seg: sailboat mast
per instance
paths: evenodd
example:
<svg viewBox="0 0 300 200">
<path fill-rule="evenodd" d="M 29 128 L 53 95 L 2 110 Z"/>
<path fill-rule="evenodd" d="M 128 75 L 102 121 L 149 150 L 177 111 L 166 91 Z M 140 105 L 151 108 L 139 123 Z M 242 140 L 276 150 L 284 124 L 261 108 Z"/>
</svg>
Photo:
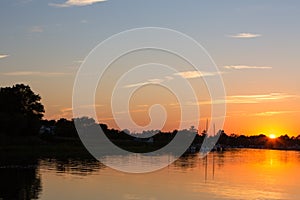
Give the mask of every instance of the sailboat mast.
<svg viewBox="0 0 300 200">
<path fill-rule="evenodd" d="M 214 136 L 216 135 L 215 128 L 215 122 L 214 124 L 214 134 L 213 132 Z"/>
<path fill-rule="evenodd" d="M 208 118 L 206 121 L 206 134 L 208 134 Z"/>
</svg>

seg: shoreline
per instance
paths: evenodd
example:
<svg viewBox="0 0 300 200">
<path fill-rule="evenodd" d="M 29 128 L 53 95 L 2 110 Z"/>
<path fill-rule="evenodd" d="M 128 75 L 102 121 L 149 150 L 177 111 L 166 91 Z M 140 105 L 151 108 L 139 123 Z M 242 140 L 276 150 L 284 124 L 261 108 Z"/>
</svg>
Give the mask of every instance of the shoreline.
<svg viewBox="0 0 300 200">
<path fill-rule="evenodd" d="M 22 159 L 33 158 L 57 158 L 55 157 L 64 158 L 81 158 L 85 159 L 87 158 L 94 159 L 94 158 L 83 145 L 78 143 L 81 140 L 77 139 L 67 140 L 70 142 L 61 143 L 57 143 L 37 144 L 33 145 L 29 144 L 16 144 L 0 145 L 0 159 L 2 160 L 6 158 L 15 157 L 21 157 Z M 224 152 L 234 150 L 242 149 L 265 150 L 288 151 L 294 151 L 298 152 L 300 149 L 290 148 L 270 148 L 248 147 L 226 147 Z M 127 149 L 139 150 L 145 152 L 151 150 L 151 145 L 150 147 L 140 146 L 128 146 Z M 186 154 L 196 154 L 200 152 L 197 151 L 193 153 L 185 153 Z M 70 141 L 76 141 L 75 143 L 71 143 Z M 218 152 L 221 153 L 223 152 Z"/>
</svg>

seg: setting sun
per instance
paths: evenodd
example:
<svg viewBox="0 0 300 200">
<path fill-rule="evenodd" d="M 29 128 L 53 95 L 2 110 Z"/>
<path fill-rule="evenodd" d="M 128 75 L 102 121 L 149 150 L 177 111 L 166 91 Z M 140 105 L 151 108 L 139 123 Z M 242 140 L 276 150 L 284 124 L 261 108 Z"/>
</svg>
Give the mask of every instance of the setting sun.
<svg viewBox="0 0 300 200">
<path fill-rule="evenodd" d="M 270 133 L 269 138 L 274 139 L 276 138 L 276 135 L 275 134 L 271 134 Z"/>
</svg>

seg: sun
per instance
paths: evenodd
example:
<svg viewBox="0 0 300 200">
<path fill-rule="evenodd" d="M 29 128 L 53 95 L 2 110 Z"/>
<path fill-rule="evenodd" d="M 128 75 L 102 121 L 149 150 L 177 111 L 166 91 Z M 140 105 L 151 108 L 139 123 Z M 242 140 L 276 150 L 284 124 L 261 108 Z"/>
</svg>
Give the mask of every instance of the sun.
<svg viewBox="0 0 300 200">
<path fill-rule="evenodd" d="M 271 134 L 270 133 L 269 138 L 274 139 L 276 138 L 276 135 L 275 134 Z"/>
</svg>

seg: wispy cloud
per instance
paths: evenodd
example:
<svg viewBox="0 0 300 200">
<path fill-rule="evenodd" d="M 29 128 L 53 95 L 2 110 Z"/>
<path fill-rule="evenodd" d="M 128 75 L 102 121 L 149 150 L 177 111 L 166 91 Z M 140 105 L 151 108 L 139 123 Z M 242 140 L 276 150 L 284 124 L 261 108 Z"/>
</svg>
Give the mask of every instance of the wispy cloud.
<svg viewBox="0 0 300 200">
<path fill-rule="evenodd" d="M 44 32 L 44 28 L 41 26 L 34 26 L 30 28 L 29 31 L 29 32 L 34 33 L 40 33 Z"/>
<path fill-rule="evenodd" d="M 91 109 L 103 107 L 105 105 L 99 104 L 95 104 L 91 105 L 83 105 L 76 108 L 85 109 Z M 61 109 L 61 112 L 66 112 L 73 111 L 73 108 L 71 107 L 65 107 Z"/>
<path fill-rule="evenodd" d="M 207 101 L 201 101 L 196 103 L 192 102 L 188 102 L 187 105 L 193 105 L 191 106 L 198 105 L 206 105 L 219 104 L 223 104 L 227 103 L 225 99 L 224 100 L 218 99 L 210 101 L 209 100 Z"/>
<path fill-rule="evenodd" d="M 66 112 L 71 112 L 72 110 L 72 108 L 70 107 L 66 108 L 62 108 L 61 111 L 61 112 L 65 113 Z"/>
<path fill-rule="evenodd" d="M 277 115 L 281 115 L 295 113 L 299 113 L 300 111 L 285 111 L 287 110 L 282 111 L 276 110 L 278 111 L 270 111 L 250 113 L 243 111 L 232 111 L 227 113 L 227 117 L 238 117 L 236 116 L 241 117 L 269 117 Z"/>
<path fill-rule="evenodd" d="M 106 106 L 102 104 L 92 104 L 90 105 L 85 105 L 79 106 L 82 108 L 98 108 Z"/>
<path fill-rule="evenodd" d="M 0 59 L 8 57 L 10 55 L 4 54 L 0 54 Z"/>
<path fill-rule="evenodd" d="M 145 112 L 149 111 L 146 109 L 133 109 L 135 110 L 125 111 L 127 110 L 122 111 L 118 111 L 114 113 L 116 114 L 123 114 L 134 113 Z"/>
<path fill-rule="evenodd" d="M 261 34 L 247 33 L 237 33 L 239 34 L 231 35 L 228 37 L 235 38 L 245 39 L 254 38 L 260 37 L 262 36 Z"/>
<path fill-rule="evenodd" d="M 191 71 L 185 71 L 183 72 L 179 72 L 174 74 L 174 75 L 181 76 L 183 78 L 187 79 L 196 78 L 208 76 L 214 76 L 220 73 L 212 72 L 207 72 Z"/>
<path fill-rule="evenodd" d="M 294 98 L 296 97 L 295 95 L 291 95 L 284 93 L 269 93 L 271 94 L 267 94 L 249 95 L 239 95 L 227 96 L 226 104 L 227 103 L 236 103 L 240 104 L 245 103 L 258 103 L 272 101 L 281 100 L 290 98 Z"/>
<path fill-rule="evenodd" d="M 58 3 L 52 3 L 48 4 L 51 6 L 64 8 L 62 7 L 82 6 L 85 6 L 94 4 L 95 3 L 104 2 L 107 0 L 68 0 L 65 2 L 60 4 Z"/>
<path fill-rule="evenodd" d="M 141 104 L 136 106 L 139 107 L 145 108 L 146 106 L 146 108 L 151 106 L 147 104 Z"/>
<path fill-rule="evenodd" d="M 149 79 L 148 81 L 137 83 L 125 85 L 124 88 L 140 87 L 141 86 L 151 84 L 159 84 L 163 82 L 165 80 L 161 79 Z"/>
<path fill-rule="evenodd" d="M 13 72 L 7 72 L 1 73 L 1 75 L 8 76 L 38 76 L 55 77 L 69 75 L 70 73 L 54 72 L 47 72 L 31 71 L 17 71 Z"/>
<path fill-rule="evenodd" d="M 70 119 L 73 118 L 73 108 L 71 107 L 63 107 L 62 108 L 58 110 L 61 111 L 57 114 L 51 117 L 54 118 L 66 118 Z M 92 110 L 96 108 L 96 109 L 105 106 L 101 104 L 94 104 L 92 105 L 83 105 L 76 108 L 79 109 L 80 109 L 84 111 L 85 109 L 85 111 L 90 110 Z M 61 107 L 60 105 L 57 105 L 57 107 Z"/>
<path fill-rule="evenodd" d="M 182 78 L 189 79 L 201 77 L 208 76 L 215 76 L 215 75 L 223 73 L 224 72 L 208 72 L 190 71 L 186 71 L 182 72 L 179 72 L 175 73 L 170 76 L 166 76 L 160 79 L 150 79 L 146 81 L 137 83 L 129 84 L 122 87 L 126 88 L 139 87 L 144 85 L 153 84 L 159 84 L 165 82 L 174 80 L 176 77 L 181 76 Z"/>
<path fill-rule="evenodd" d="M 298 112 L 299 111 L 265 111 L 267 112 L 262 112 L 253 114 L 253 116 L 260 116 L 265 117 L 277 115 L 284 114 L 286 114 Z"/>
<path fill-rule="evenodd" d="M 232 69 L 236 70 L 249 69 L 272 69 L 272 67 L 270 66 L 256 66 L 240 65 L 227 65 L 229 66 L 224 66 L 225 69 Z"/>
<path fill-rule="evenodd" d="M 268 102 L 273 101 L 278 101 L 291 98 L 296 98 L 299 96 L 282 93 L 270 93 L 269 94 L 265 94 L 245 95 L 237 95 L 227 96 L 226 99 L 227 100 L 217 99 L 211 101 L 207 100 L 208 101 L 202 101 L 195 103 L 188 102 L 187 105 L 202 105 L 221 104 L 225 104 L 223 103 L 230 104 L 252 104 Z"/>
<path fill-rule="evenodd" d="M 56 119 L 62 118 L 71 119 L 72 117 L 72 108 L 64 107 L 66 108 L 61 108 L 60 111 L 61 112 L 59 112 L 50 118 L 58 118 Z"/>
</svg>

